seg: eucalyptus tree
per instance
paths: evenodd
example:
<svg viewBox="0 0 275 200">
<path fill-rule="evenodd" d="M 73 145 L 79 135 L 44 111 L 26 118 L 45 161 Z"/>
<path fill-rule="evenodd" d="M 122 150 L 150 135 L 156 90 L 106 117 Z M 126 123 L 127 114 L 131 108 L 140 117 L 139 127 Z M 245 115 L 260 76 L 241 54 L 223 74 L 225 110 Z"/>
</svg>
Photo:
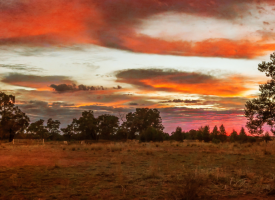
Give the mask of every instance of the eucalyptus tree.
<svg viewBox="0 0 275 200">
<path fill-rule="evenodd" d="M 12 95 L 8 95 L 2 92 L 0 92 L 0 138 L 4 138 L 8 136 L 10 142 L 12 141 L 17 133 L 22 132 L 28 127 L 30 121 L 29 117 L 16 106 L 15 105 L 15 96 Z"/>
</svg>

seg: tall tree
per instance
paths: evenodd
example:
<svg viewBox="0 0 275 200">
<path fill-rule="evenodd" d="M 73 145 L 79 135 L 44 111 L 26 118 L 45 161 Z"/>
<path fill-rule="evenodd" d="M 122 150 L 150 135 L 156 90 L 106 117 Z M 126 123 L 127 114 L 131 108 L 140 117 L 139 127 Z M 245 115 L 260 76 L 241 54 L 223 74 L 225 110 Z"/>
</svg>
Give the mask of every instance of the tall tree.
<svg viewBox="0 0 275 200">
<path fill-rule="evenodd" d="M 61 128 L 61 130 L 64 134 L 64 136 L 68 138 L 69 142 L 70 141 L 72 136 L 76 133 L 78 132 L 78 130 L 77 119 L 73 119 L 72 123 L 66 126 L 68 127 L 64 128 Z"/>
<path fill-rule="evenodd" d="M 273 134 L 275 134 L 274 126 L 275 124 L 275 68 L 275 52 L 270 55 L 271 62 L 267 62 L 264 61 L 258 65 L 258 70 L 261 72 L 265 72 L 266 76 L 272 78 L 267 83 L 259 85 L 260 94 L 258 98 L 255 98 L 246 102 L 245 107 L 245 116 L 248 120 L 246 126 L 251 134 L 255 134 L 259 135 L 263 133 L 263 125 L 265 124 L 269 125 Z"/>
<path fill-rule="evenodd" d="M 211 139 L 218 139 L 219 132 L 217 127 L 216 124 L 211 133 Z"/>
<path fill-rule="evenodd" d="M 144 131 L 149 127 L 153 127 L 158 130 L 163 131 L 164 127 L 162 124 L 162 120 L 160 116 L 160 112 L 156 109 L 142 108 L 138 108 L 137 107 L 136 112 L 131 112 L 126 115 L 126 121 L 123 125 L 127 128 L 129 132 L 128 139 L 132 139 L 135 138 L 135 134 L 137 133 L 140 134 Z"/>
<path fill-rule="evenodd" d="M 82 133 L 86 139 L 89 139 L 98 140 L 97 120 L 94 116 L 94 115 L 93 111 L 89 110 L 90 111 L 86 111 L 82 112 L 82 116 L 77 120 L 76 119 L 76 123 L 77 125 L 76 130 Z"/>
<path fill-rule="evenodd" d="M 49 118 L 47 122 L 46 130 L 47 128 L 49 135 L 49 136 L 52 140 L 56 138 L 59 134 L 60 132 L 59 128 L 60 124 L 61 124 L 59 120 L 54 120 L 51 118 Z"/>
<path fill-rule="evenodd" d="M 219 128 L 219 133 L 218 138 L 221 139 L 219 140 L 223 142 L 226 141 L 227 137 L 227 135 L 224 125 L 222 124 Z"/>
<path fill-rule="evenodd" d="M 106 114 L 98 116 L 97 121 L 98 125 L 98 129 L 99 135 L 101 138 L 108 139 L 117 132 L 119 125 L 119 118 L 113 115 Z"/>
<path fill-rule="evenodd" d="M 248 139 L 248 137 L 243 127 L 242 127 L 240 132 L 239 135 L 239 141 L 242 142 L 242 143 L 247 141 Z"/>
<path fill-rule="evenodd" d="M 204 141 L 205 142 L 209 142 L 210 140 L 210 128 L 207 124 L 203 129 L 202 134 L 202 138 Z"/>
<path fill-rule="evenodd" d="M 44 121 L 45 120 L 41 119 L 35 122 L 31 123 L 27 130 L 28 133 L 31 134 L 35 134 L 39 135 L 39 137 L 44 139 L 48 137 L 49 136 L 49 132 L 48 131 L 44 125 Z"/>
<path fill-rule="evenodd" d="M 26 129 L 29 124 L 30 120 L 28 116 L 24 113 L 16 106 L 14 105 L 15 103 L 15 96 L 11 95 L 8 95 L 2 92 L 0 92 L 0 135 L 1 133 L 3 138 L 5 135 L 9 134 L 9 141 L 11 142 L 14 138 L 16 133 L 22 132 Z"/>
</svg>

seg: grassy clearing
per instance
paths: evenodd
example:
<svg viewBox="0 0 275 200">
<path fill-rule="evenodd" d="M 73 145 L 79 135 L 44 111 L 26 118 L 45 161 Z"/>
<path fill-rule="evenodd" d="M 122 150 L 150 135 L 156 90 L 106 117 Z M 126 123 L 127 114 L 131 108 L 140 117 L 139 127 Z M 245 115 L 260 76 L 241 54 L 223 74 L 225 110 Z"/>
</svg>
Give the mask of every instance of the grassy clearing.
<svg viewBox="0 0 275 200">
<path fill-rule="evenodd" d="M 85 145 L 77 144 L 67 145 L 53 142 L 42 145 L 15 145 L 4 143 L 0 144 L 0 199 L 181 199 L 185 200 L 202 199 L 255 198 L 275 198 L 275 142 L 254 144 L 237 144 L 232 143 L 218 144 L 205 143 L 186 141 L 182 143 L 174 142 L 152 143 L 139 143 L 135 141 L 130 141 L 123 143 L 101 143 Z"/>
</svg>

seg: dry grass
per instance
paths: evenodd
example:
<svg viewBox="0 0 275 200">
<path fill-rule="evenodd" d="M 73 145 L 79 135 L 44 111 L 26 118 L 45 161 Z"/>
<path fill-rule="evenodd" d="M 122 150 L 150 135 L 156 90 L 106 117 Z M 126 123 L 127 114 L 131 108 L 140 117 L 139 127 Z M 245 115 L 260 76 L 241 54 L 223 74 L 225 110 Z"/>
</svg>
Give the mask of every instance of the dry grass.
<svg viewBox="0 0 275 200">
<path fill-rule="evenodd" d="M 72 144 L 66 145 L 57 142 L 45 143 L 45 145 L 14 145 L 6 143 L 0 143 L 0 199 L 132 199 L 197 199 L 205 197 L 209 199 L 225 199 L 231 197 L 237 198 L 245 194 L 260 197 L 269 194 L 267 198 L 273 199 L 275 192 L 275 142 L 254 144 L 237 144 L 232 143 L 218 144 L 204 143 L 189 141 L 182 142 L 142 143 L 135 141 L 130 141 L 123 143 L 114 143 Z"/>
</svg>

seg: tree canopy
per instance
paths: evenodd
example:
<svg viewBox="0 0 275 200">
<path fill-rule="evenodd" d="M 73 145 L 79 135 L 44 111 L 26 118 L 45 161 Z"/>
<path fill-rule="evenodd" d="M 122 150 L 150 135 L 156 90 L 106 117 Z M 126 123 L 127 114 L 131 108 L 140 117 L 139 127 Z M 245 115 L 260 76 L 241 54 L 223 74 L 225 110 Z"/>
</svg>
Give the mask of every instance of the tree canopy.
<svg viewBox="0 0 275 200">
<path fill-rule="evenodd" d="M 253 99 L 246 102 L 245 107 L 245 116 L 248 120 L 246 126 L 251 134 L 258 134 L 258 135 L 263 133 L 263 127 L 265 124 L 270 126 L 272 134 L 275 134 L 274 126 L 275 124 L 275 52 L 270 55 L 271 62 L 267 62 L 264 61 L 258 65 L 258 70 L 261 72 L 265 72 L 266 76 L 272 78 L 266 83 L 259 86 L 260 95 L 256 98 Z"/>
<path fill-rule="evenodd" d="M 14 105 L 15 103 L 15 96 L 11 95 L 8 95 L 2 92 L 0 92 L 0 138 L 6 137 L 9 133 L 9 141 L 11 142 L 14 138 L 15 134 L 22 132 L 28 127 L 30 120 L 28 116 L 24 113 L 16 106 Z"/>
</svg>

